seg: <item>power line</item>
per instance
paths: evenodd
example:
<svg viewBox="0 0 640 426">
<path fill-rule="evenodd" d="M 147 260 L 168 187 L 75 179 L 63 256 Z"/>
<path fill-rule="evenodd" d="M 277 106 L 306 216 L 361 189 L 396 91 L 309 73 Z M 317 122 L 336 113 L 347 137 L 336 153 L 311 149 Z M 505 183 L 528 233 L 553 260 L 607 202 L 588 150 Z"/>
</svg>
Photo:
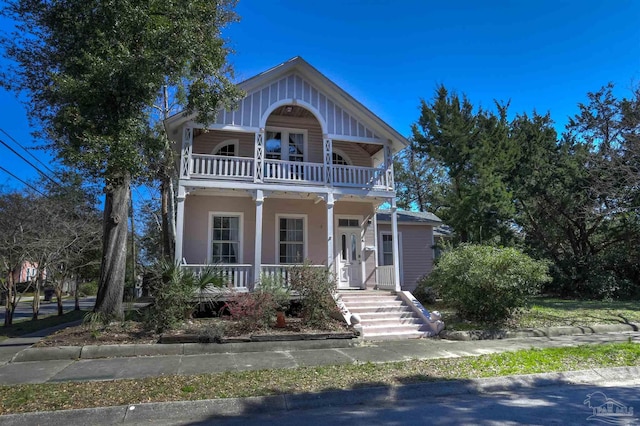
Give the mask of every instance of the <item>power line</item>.
<svg viewBox="0 0 640 426">
<path fill-rule="evenodd" d="M 0 138 L 0 143 L 6 147 L 16 155 L 32 167 L 39 173 L 44 177 L 51 181 L 53 183 L 60 187 L 62 187 L 62 185 L 49 176 L 43 172 L 37 167 L 35 165 L 25 158 L 14 149 L 1 139 Z"/>
<path fill-rule="evenodd" d="M 45 194 L 44 194 L 33 186 L 15 175 L 7 170 L 1 166 L 0 165 L 0 170 L 4 171 L 6 173 L 17 180 L 21 182 L 25 185 L 42 195 L 45 196 Z"/>
<path fill-rule="evenodd" d="M 56 173 L 52 170 L 44 163 L 30 152 L 30 151 L 14 138 L 4 130 L 5 129 L 0 128 L 0 132 L 4 133 L 7 137 L 20 147 L 28 154 L 39 163 L 52 174 L 55 175 Z"/>
</svg>

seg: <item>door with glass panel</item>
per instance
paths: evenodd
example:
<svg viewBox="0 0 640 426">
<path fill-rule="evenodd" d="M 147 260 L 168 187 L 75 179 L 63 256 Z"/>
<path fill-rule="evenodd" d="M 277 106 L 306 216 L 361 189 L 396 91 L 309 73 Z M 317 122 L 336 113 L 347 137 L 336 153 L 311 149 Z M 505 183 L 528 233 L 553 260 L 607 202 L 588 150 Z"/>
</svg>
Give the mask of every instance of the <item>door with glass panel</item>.
<svg viewBox="0 0 640 426">
<path fill-rule="evenodd" d="M 360 224 L 358 219 L 338 219 L 337 237 L 338 267 L 338 287 L 343 289 L 352 288 L 362 288 L 362 267 L 361 244 L 361 231 Z"/>
</svg>

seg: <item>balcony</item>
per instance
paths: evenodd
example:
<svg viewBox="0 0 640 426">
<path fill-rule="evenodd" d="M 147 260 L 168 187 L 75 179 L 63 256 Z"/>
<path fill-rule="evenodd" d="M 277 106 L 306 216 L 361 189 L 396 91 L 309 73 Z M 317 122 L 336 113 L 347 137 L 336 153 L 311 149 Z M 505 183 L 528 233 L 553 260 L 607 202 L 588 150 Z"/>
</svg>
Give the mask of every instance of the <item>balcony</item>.
<svg viewBox="0 0 640 426">
<path fill-rule="evenodd" d="M 356 166 L 334 165 L 329 166 L 328 179 L 324 163 L 297 162 L 266 159 L 262 161 L 262 182 L 283 184 L 346 187 L 369 190 L 394 191 L 391 176 L 384 167 L 377 168 Z M 230 180 L 252 182 L 261 182 L 256 177 L 255 158 L 243 157 L 236 157 L 200 154 L 190 154 L 188 159 L 182 163 L 189 166 L 183 172 L 182 177 L 189 179 L 224 180 Z"/>
</svg>

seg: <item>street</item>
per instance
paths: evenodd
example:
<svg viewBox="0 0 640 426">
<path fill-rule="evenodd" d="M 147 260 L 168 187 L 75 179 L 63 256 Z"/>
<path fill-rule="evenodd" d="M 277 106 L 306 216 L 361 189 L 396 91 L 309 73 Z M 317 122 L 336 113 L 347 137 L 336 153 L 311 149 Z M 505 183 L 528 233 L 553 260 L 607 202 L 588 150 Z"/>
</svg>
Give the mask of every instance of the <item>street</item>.
<svg viewBox="0 0 640 426">
<path fill-rule="evenodd" d="M 215 418 L 205 421 L 170 423 L 161 424 L 203 425 L 207 424 L 226 425 L 254 425 L 277 424 L 282 426 L 303 424 L 307 426 L 332 424 L 337 425 L 521 425 L 574 425 L 599 424 L 640 425 L 640 379 L 635 378 L 626 382 L 614 381 L 597 384 L 567 384 L 520 390 L 516 392 L 508 392 L 458 395 L 387 403 L 373 402 L 369 405 L 360 405 L 328 407 L 262 415 Z M 628 415 L 612 415 L 602 412 L 594 417 L 594 409 L 608 406 L 633 412 Z"/>
<path fill-rule="evenodd" d="M 18 305 L 14 314 L 13 320 L 15 321 L 23 319 L 31 319 L 32 313 L 31 300 L 27 301 L 21 301 Z M 57 303 L 55 297 L 54 297 L 51 302 L 41 302 L 40 307 L 39 317 L 57 314 Z M 95 301 L 95 296 L 80 299 L 80 308 L 84 310 L 93 308 Z M 63 299 L 63 308 L 65 312 L 73 310 L 75 303 L 73 297 Z M 0 310 L 0 324 L 4 324 L 5 313 L 5 309 L 3 306 Z"/>
</svg>

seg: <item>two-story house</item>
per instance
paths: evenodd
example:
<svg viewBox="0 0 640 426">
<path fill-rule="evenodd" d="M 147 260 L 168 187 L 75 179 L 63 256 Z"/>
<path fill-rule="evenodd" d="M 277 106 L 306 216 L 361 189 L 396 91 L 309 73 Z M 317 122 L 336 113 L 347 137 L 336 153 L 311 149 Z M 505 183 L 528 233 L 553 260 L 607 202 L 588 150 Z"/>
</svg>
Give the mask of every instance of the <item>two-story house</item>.
<svg viewBox="0 0 640 426">
<path fill-rule="evenodd" d="M 328 267 L 335 274 L 339 291 L 372 289 L 401 291 L 399 260 L 398 238 L 385 238 L 386 262 L 381 262 L 375 209 L 384 204 L 389 208 L 389 235 L 398 235 L 398 220 L 394 189 L 393 154 L 406 147 L 409 141 L 299 56 L 238 84 L 246 94 L 233 111 L 220 110 L 214 123 L 205 127 L 181 113 L 166 120 L 164 128 L 180 149 L 177 213 L 176 260 L 188 268 L 197 269 L 212 263 L 223 269 L 236 291 L 250 291 L 263 274 L 286 274 L 287 269 L 306 260 L 320 267 Z"/>
</svg>

